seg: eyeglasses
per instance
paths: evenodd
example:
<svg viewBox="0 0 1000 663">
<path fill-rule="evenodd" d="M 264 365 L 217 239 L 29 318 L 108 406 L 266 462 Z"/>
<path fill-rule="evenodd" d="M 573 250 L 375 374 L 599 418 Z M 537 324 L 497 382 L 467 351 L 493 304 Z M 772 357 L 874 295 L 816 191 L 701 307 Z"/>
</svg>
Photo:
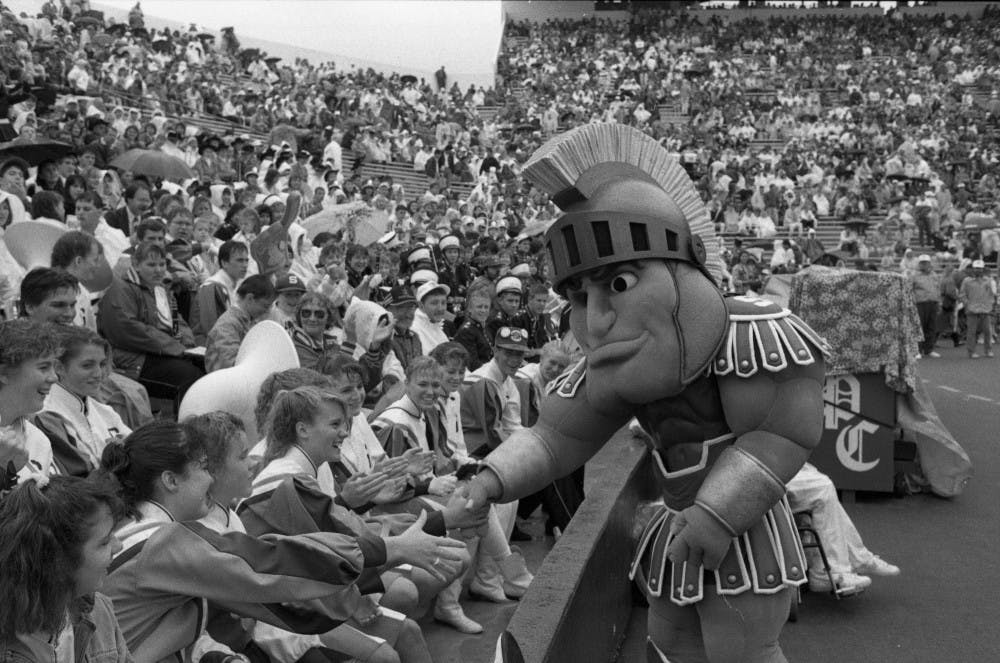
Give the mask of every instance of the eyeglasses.
<svg viewBox="0 0 1000 663">
<path fill-rule="evenodd" d="M 498 332 L 497 337 L 503 339 L 509 339 L 516 343 L 526 342 L 528 337 L 527 332 L 521 328 L 501 327 Z"/>
<path fill-rule="evenodd" d="M 300 311 L 300 317 L 303 319 L 315 318 L 316 319 L 325 319 L 328 315 L 327 311 L 318 309 L 314 310 L 308 309 L 304 309 Z"/>
</svg>

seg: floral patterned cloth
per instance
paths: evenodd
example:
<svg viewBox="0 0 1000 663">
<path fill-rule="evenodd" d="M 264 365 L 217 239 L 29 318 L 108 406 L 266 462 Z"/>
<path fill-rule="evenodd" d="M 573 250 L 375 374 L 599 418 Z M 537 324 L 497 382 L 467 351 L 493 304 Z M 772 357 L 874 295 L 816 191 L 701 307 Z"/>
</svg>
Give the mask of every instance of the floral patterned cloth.
<svg viewBox="0 0 1000 663">
<path fill-rule="evenodd" d="M 911 393 L 917 384 L 916 358 L 921 331 L 911 287 L 907 279 L 897 273 L 845 270 L 814 266 L 797 273 L 793 279 L 788 307 L 826 339 L 832 349 L 832 356 L 827 365 L 827 375 L 870 372 L 884 372 L 886 384 L 897 392 Z"/>
</svg>

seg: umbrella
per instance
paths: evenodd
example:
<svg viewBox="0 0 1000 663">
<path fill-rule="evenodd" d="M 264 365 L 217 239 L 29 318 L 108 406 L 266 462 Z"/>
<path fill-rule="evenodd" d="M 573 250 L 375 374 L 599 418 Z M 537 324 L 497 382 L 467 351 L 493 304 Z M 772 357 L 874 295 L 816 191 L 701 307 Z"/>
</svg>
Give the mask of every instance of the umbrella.
<svg viewBox="0 0 1000 663">
<path fill-rule="evenodd" d="M 106 47 L 110 45 L 114 41 L 114 37 L 107 33 L 101 33 L 94 36 L 91 41 L 94 44 L 100 47 Z"/>
<path fill-rule="evenodd" d="M 283 58 L 272 56 L 269 57 L 265 58 L 265 62 L 269 64 L 274 64 L 280 61 Z"/>
<path fill-rule="evenodd" d="M 215 35 L 206 31 L 199 32 L 197 36 L 200 39 L 215 40 Z"/>
<path fill-rule="evenodd" d="M 411 83 L 415 84 L 417 81 L 417 77 L 413 75 L 408 74 L 404 75 L 400 79 L 402 83 L 406 84 L 407 83 Z"/>
<path fill-rule="evenodd" d="M 103 20 L 88 13 L 85 12 L 74 19 L 74 24 L 78 26 L 87 27 L 94 27 L 103 25 Z"/>
<path fill-rule="evenodd" d="M 165 38 L 158 38 L 152 42 L 152 47 L 153 51 L 160 53 L 167 54 L 171 53 L 172 48 L 172 43 Z"/>
<path fill-rule="evenodd" d="M 885 179 L 892 180 L 897 180 L 902 181 L 910 179 L 908 176 L 902 173 L 892 173 L 894 174 L 887 175 Z"/>
<path fill-rule="evenodd" d="M 112 161 L 110 165 L 121 170 L 125 170 L 151 177 L 157 177 L 170 180 L 182 180 L 191 178 L 195 176 L 189 167 L 181 160 L 158 150 L 133 149 L 121 155 Z"/>
<path fill-rule="evenodd" d="M 57 159 L 73 152 L 74 148 L 71 144 L 55 141 L 39 141 L 32 143 L 0 143 L 0 162 L 16 157 L 24 160 L 31 166 L 35 166 L 45 161 Z"/>
<path fill-rule="evenodd" d="M 389 224 L 386 212 L 369 207 L 365 202 L 357 201 L 333 206 L 305 219 L 301 224 L 305 229 L 310 240 L 322 232 L 334 233 L 346 229 L 349 236 L 353 233 L 355 243 L 365 246 L 373 244 L 386 234 Z"/>
</svg>

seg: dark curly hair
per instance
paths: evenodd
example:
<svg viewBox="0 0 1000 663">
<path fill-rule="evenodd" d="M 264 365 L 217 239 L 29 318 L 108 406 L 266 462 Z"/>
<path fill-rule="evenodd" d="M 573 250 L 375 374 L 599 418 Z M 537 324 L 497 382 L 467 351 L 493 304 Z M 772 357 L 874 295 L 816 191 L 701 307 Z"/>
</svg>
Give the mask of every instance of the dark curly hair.
<svg viewBox="0 0 1000 663">
<path fill-rule="evenodd" d="M 201 441 L 197 439 L 182 425 L 171 421 L 153 421 L 139 427 L 126 437 L 121 444 L 108 444 L 102 452 L 100 475 L 113 478 L 118 487 L 118 493 L 124 503 L 129 516 L 135 518 L 139 517 L 137 505 L 152 498 L 158 477 L 167 470 L 182 475 L 190 462 L 206 461 L 206 450 Z"/>
<path fill-rule="evenodd" d="M 78 600 L 75 594 L 75 573 L 81 562 L 82 549 L 90 534 L 90 530 L 102 506 L 108 508 L 116 522 L 124 516 L 124 510 L 112 487 L 107 482 L 68 476 L 55 476 L 42 488 L 33 479 L 15 488 L 0 501 L 0 585 L 3 589 L 3 599 L 0 603 L 0 641 L 10 641 L 18 634 L 38 632 L 58 633 L 64 625 L 68 609 Z"/>
</svg>

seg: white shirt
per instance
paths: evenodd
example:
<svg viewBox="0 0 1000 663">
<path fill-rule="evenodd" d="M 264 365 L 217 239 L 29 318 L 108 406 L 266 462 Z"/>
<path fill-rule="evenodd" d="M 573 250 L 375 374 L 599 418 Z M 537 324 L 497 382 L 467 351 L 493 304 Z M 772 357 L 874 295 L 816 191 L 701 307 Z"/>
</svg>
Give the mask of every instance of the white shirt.
<svg viewBox="0 0 1000 663">
<path fill-rule="evenodd" d="M 521 422 L 521 411 L 520 395 L 512 378 L 505 377 L 497 365 L 495 360 L 491 360 L 472 373 L 475 378 L 492 380 L 498 387 L 498 393 L 502 402 L 503 406 L 499 430 L 501 440 L 505 441 L 514 431 L 523 429 Z"/>
<path fill-rule="evenodd" d="M 447 432 L 447 441 L 454 459 L 459 466 L 473 461 L 469 456 L 462 425 L 461 410 L 461 394 L 459 390 L 449 394 L 444 403 L 445 424 Z"/>
<path fill-rule="evenodd" d="M 426 356 L 436 347 L 441 344 L 450 341 L 442 329 L 443 322 L 433 323 L 424 311 L 418 308 L 415 312 L 411 330 L 420 338 L 422 349 L 422 354 Z"/>
<path fill-rule="evenodd" d="M 298 445 L 294 445 L 288 449 L 284 455 L 271 461 L 259 471 L 253 482 L 252 496 L 276 489 L 285 478 L 296 476 L 309 476 L 316 479 L 322 492 L 332 498 L 336 496 L 336 488 L 332 472 L 327 462 L 316 466 L 307 454 Z M 267 445 L 266 439 L 257 444 L 251 452 L 251 456 L 263 457 Z"/>
<path fill-rule="evenodd" d="M 102 217 L 98 224 L 94 230 L 94 237 L 101 243 L 107 260 L 110 265 L 116 264 L 124 253 L 131 246 L 128 237 L 120 230 L 111 226 Z"/>
<path fill-rule="evenodd" d="M 19 477 L 37 473 L 58 474 L 59 470 L 55 467 L 51 445 L 45 434 L 30 422 L 23 418 L 19 418 L 9 425 L 5 425 L 0 421 L 0 462 L 4 468 L 16 456 L 26 457 L 26 462 L 18 471 Z"/>
<path fill-rule="evenodd" d="M 98 467 L 103 450 L 110 440 L 118 435 L 125 436 L 131 433 L 130 429 L 112 408 L 89 397 L 83 400 L 58 383 L 53 385 L 44 403 L 43 411 L 58 414 L 64 421 L 67 431 L 72 437 L 77 449 L 93 467 Z"/>
<path fill-rule="evenodd" d="M 363 412 L 354 417 L 350 434 L 341 445 L 341 463 L 354 474 L 364 474 L 370 472 L 378 461 L 385 457 L 385 453 Z"/>
</svg>

